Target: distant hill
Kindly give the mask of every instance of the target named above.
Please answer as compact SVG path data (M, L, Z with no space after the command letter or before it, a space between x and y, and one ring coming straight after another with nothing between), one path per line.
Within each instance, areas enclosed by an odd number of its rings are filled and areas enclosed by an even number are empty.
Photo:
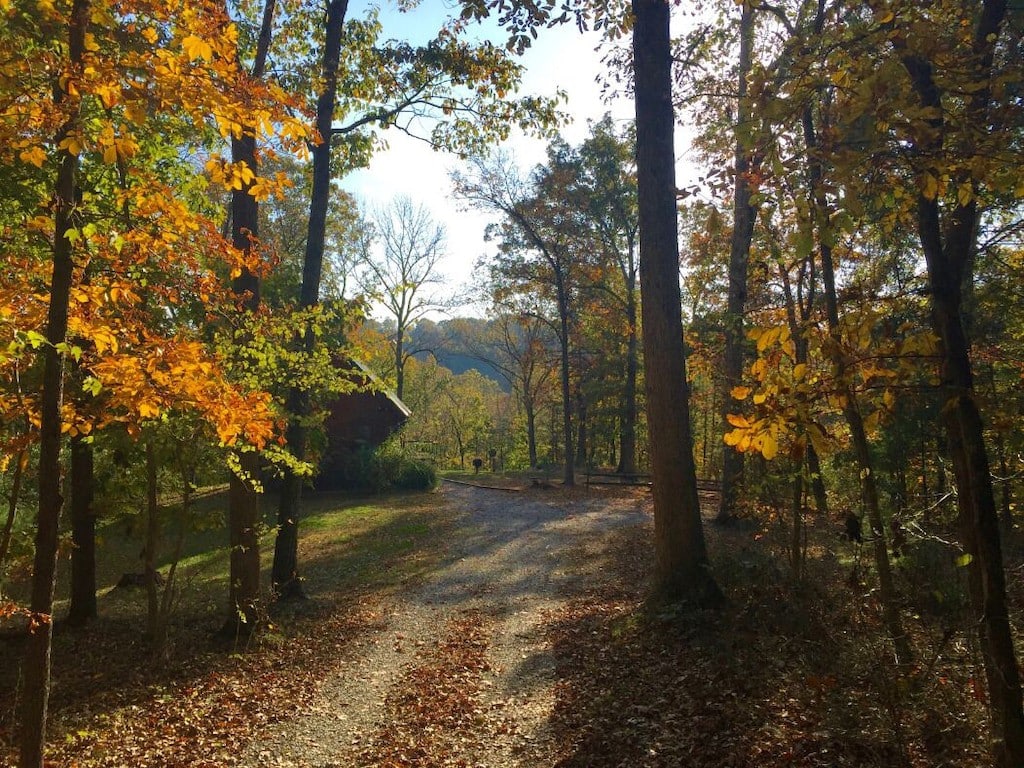
M438 322L421 320L410 333L411 347L417 351L414 356L418 359L425 360L431 355L435 357L439 364L458 374L474 369L484 376L498 383L507 392L509 388L508 383L498 370L480 358L487 355L475 353L482 346L474 340L482 338L485 334L489 321L481 318L457 318Z

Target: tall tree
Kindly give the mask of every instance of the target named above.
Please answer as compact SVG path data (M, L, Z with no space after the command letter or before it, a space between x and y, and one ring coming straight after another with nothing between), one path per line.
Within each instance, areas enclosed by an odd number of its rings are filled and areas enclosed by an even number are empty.
M322 89L317 99L316 126L319 141L312 149L312 184L306 242L298 306L306 310L319 304L326 239L331 180L331 141L336 104L343 29L349 0L331 0L327 7L321 68ZM286 470L279 501L272 578L274 590L279 597L299 597L303 595L298 569L298 523L302 479L295 471ZM288 426L287 439L293 456L301 462L306 459L307 427L305 422L310 409L309 393L306 387L294 385L288 393L288 410L293 415ZM316 340L313 327L307 325L302 335L301 345L306 355L312 354Z
M444 227L433 220L425 205L415 205L409 197L399 197L389 207L378 210L374 216L373 240L367 239L361 262L360 283L366 293L379 299L395 324L392 345L394 357L397 396L401 399L404 388L404 365L415 351L407 348L408 334L415 324L429 312L443 309L447 302L437 293L437 287L443 283L443 277L439 270L439 263L445 254L446 236Z
M721 402L723 425L729 412L731 391L741 383L745 337L744 330L744 313L747 296L748 264L757 211L753 203L753 186L750 175L757 170L754 154L752 125L754 118L751 101L748 97L748 81L753 63L753 48L755 25L755 4L747 0L743 0L739 22L739 52L738 56L733 195L733 225L730 242L728 303L724 321L724 343ZM743 475L743 454L737 451L726 451L723 455L720 502L717 517L718 522L727 522L736 516L738 495Z
M508 294L535 292L553 306L553 315L549 320L560 344L560 380L562 399L562 434L564 450L563 483L568 486L575 485L572 365L575 324L574 314L579 280L578 270L581 259L578 212L566 209L556 196L545 194L549 188L562 186L562 177L568 170L563 161L565 146L556 142L549 146L547 165L538 167L529 180L523 179L508 157L500 154L487 158L474 158L472 175L454 174L453 179L458 195L471 205L500 214L506 219L498 229L502 238L501 250L491 266L492 282Z
M928 269L933 326L941 342L940 363L943 421L956 482L961 539L969 557L969 591L975 615L988 687L996 763L1007 768L1024 764L1024 715L1019 668L1007 608L1002 548L982 416L978 406L965 292L972 283L982 215L981 197L999 194L1006 181L992 160L1002 151L1005 125L1001 114L1013 113L1004 87L1010 66L1019 78L1020 50L1019 30L1008 40L1007 0L984 0L963 17L973 26L971 37L942 46L926 47L910 29L935 29L937 39L953 20L936 7L934 15L903 2L894 10L876 9L876 20L884 29L906 73L916 101L918 120L911 123L912 159L918 183L916 207L918 233ZM938 181L942 180L951 194L944 196Z
M622 354L613 355L621 364L621 392L618 411L619 430L617 471L627 475L636 474L638 400L637 396L640 365L639 342L639 290L638 227L634 140L630 132L617 136L610 115L592 125L590 135L570 156L576 172L566 180L565 203L583 213L587 237L594 242L587 257L590 268L586 282L599 301L609 304L617 320L613 326L623 348Z
M260 568L260 487L261 459L256 453L249 451L238 454L238 467L230 477L228 521L230 547L229 568L229 599L224 634L251 633L258 628L261 609ZM231 195L231 242L241 255L242 264L232 282L232 289L245 312L256 313L261 303L260 276L255 263L258 259L259 217L259 202L252 191L259 168L257 154L257 134L251 125L240 125L231 135L231 157L234 167L249 171ZM250 70L251 79L259 81L264 77L273 34L276 0L265 0L255 49ZM240 343L244 343L245 336L239 336Z
M676 200L670 4L667 0L633 0L634 26L633 30L634 86L636 109L638 194L641 247L641 291L648 422L652 468L655 527L656 589L666 598L692 600L699 604L714 604L722 597L710 571L700 512L693 455L682 326Z
M62 348L66 340L74 264L73 260L74 240L68 233L74 230L79 164L78 154L67 141L81 130L82 99L73 85L83 69L91 11L91 0L75 0L66 21L67 57L53 73L53 101L64 117L53 142L58 149L59 163L53 190L54 229L49 300L46 325L46 343L43 348L43 373L40 402L40 452L38 468L38 508L30 608L33 619L23 663L24 695L22 700L19 768L42 768L43 764L49 690L53 623L52 618L60 515L63 503L61 492L61 414L64 379Z

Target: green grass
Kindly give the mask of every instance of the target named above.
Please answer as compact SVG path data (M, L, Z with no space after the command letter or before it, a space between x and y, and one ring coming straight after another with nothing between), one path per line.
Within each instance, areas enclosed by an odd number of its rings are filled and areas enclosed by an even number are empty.
M444 559L444 533L450 529L452 514L443 508L437 495L429 493L403 493L370 498L333 494L312 494L303 500L304 516L300 521L300 572L306 579L307 593L317 594L364 588L390 589L423 575ZM188 533L176 574L182 595L179 619L184 622L204 620L207 612L222 613L227 594L229 553L226 525L227 495L223 490L196 500L196 516L202 524ZM145 520L141 516L127 520L113 520L101 525L97 533L97 579L100 616L142 622L145 610L145 595L142 589L113 589L124 573L141 572ZM261 538L261 559L267 588L275 538L277 497L269 494L260 501L265 525ZM168 574L177 526L174 506L161 511L163 533L158 560L161 573ZM70 546L61 551L55 612L58 617L66 613L70 563ZM24 568L4 589L16 601L26 602L30 585Z

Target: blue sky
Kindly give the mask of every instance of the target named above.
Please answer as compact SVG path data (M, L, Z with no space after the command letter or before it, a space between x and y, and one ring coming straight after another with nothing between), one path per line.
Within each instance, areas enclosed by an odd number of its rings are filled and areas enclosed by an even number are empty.
M473 268L479 257L494 247L484 241L484 229L494 216L466 210L453 198L449 174L460 163L455 156L429 150L424 143L394 132L388 138L390 149L376 155L369 168L349 175L341 185L367 207L381 207L404 195L427 207L448 232L448 255L442 264L449 292L456 295L473 282ZM600 51L601 37L595 33L580 33L572 23L542 31L520 61L526 68L520 94L553 95L559 88L567 93L569 101L563 109L572 115L575 122L560 129L564 139L578 145L587 135L587 121L600 119L607 111L620 121L632 120L633 102L621 97L609 103L603 100L598 78L605 70ZM411 13L398 12L392 0L352 1L349 12L351 17L362 16L369 7L379 7L385 37L420 43L427 41L457 6L448 0L423 0ZM512 151L525 171L544 160L545 142L515 134L503 147ZM694 166L686 161L688 151L687 132L681 128L676 135L680 182L695 177ZM476 35L503 44L505 37L493 22ZM482 310L463 307L465 313L477 314Z
M468 285L472 279L472 267L489 246L483 239L485 225L493 219L477 212L461 210L460 204L452 198L449 172L459 164L456 156L431 151L421 142L396 133L387 136L389 149L378 154L367 169L348 175L340 185L366 206L385 206L397 196L404 195L427 207L448 232L448 255L443 266L447 285L453 289ZM521 93L552 95L560 88L568 93L569 101L564 109L573 115L574 123L562 129L562 135L572 143L579 143L587 134L587 119L599 119L607 110L620 119L632 118L632 104L623 98L612 104L602 103L596 78L603 68L595 48L601 42L598 34L580 34L572 24L543 31L521 60L526 69ZM423 43L451 11L450 4L439 0L423 0L420 6L409 13L399 13L390 2L379 3L385 37ZM543 160L545 143L516 134L506 144L525 170ZM353 2L350 8L350 17L361 16L370 4ZM489 36L496 42L501 40L499 30L481 29L481 37Z

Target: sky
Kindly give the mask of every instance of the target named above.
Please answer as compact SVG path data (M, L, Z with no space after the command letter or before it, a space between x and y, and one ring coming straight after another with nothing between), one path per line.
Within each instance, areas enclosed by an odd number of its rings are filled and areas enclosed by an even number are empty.
M377 154L368 168L349 174L340 184L367 208L386 206L395 198L402 195L426 207L447 232L448 255L442 262L446 285L453 293L471 284L474 265L483 253L494 248L483 240L486 224L496 220L494 215L468 210L452 196L451 171L460 165L456 156L432 150L422 142L394 131L386 136L390 148ZM596 76L604 69L597 51L601 36L591 33L581 34L573 24L542 31L520 61L526 67L520 95L554 95L559 88L568 93L568 102L561 109L572 114L574 122L560 129L562 137L576 145L587 136L587 121L601 118L607 112L624 121L632 119L633 104L623 97L610 104L603 102ZM425 0L412 13L399 13L389 1L379 4L385 36L422 43L426 32L437 29L442 19L450 13L450 4L441 0ZM501 148L512 152L525 171L544 160L545 141L528 138L517 132ZM497 43L504 41L496 27L479 33ZM349 16L360 15L370 4L352 2Z
M354 195L365 209L385 207L398 196L407 196L416 204L425 206L447 230L447 256L443 261L444 284L453 296L473 284L473 268L482 254L493 251L496 246L483 240L486 225L497 220L494 215L466 209L460 201L453 199L450 172L460 165L456 156L431 150L424 143L394 131L386 137L390 148L377 154L368 168L348 175L340 186ZM599 49L602 36L593 32L582 33L571 23L542 31L520 60L525 69L520 95L553 95L560 89L568 94L568 103L561 106L574 120L559 131L570 144L580 144L588 134L588 120L599 120L606 112L624 124L633 118L633 102L622 95L611 101L604 100L598 78L605 69ZM423 0L412 13L400 13L392 0L352 1L349 16L362 15L368 7L379 7L385 38L405 39L413 43L424 43L456 6L449 0ZM516 133L501 148L511 152L524 172L544 160L546 142ZM677 135L678 174L681 180L695 177L694 165L688 161L687 131L681 128ZM481 28L477 36L499 44L505 39L495 23L488 29ZM483 308L461 305L458 314L482 314Z

